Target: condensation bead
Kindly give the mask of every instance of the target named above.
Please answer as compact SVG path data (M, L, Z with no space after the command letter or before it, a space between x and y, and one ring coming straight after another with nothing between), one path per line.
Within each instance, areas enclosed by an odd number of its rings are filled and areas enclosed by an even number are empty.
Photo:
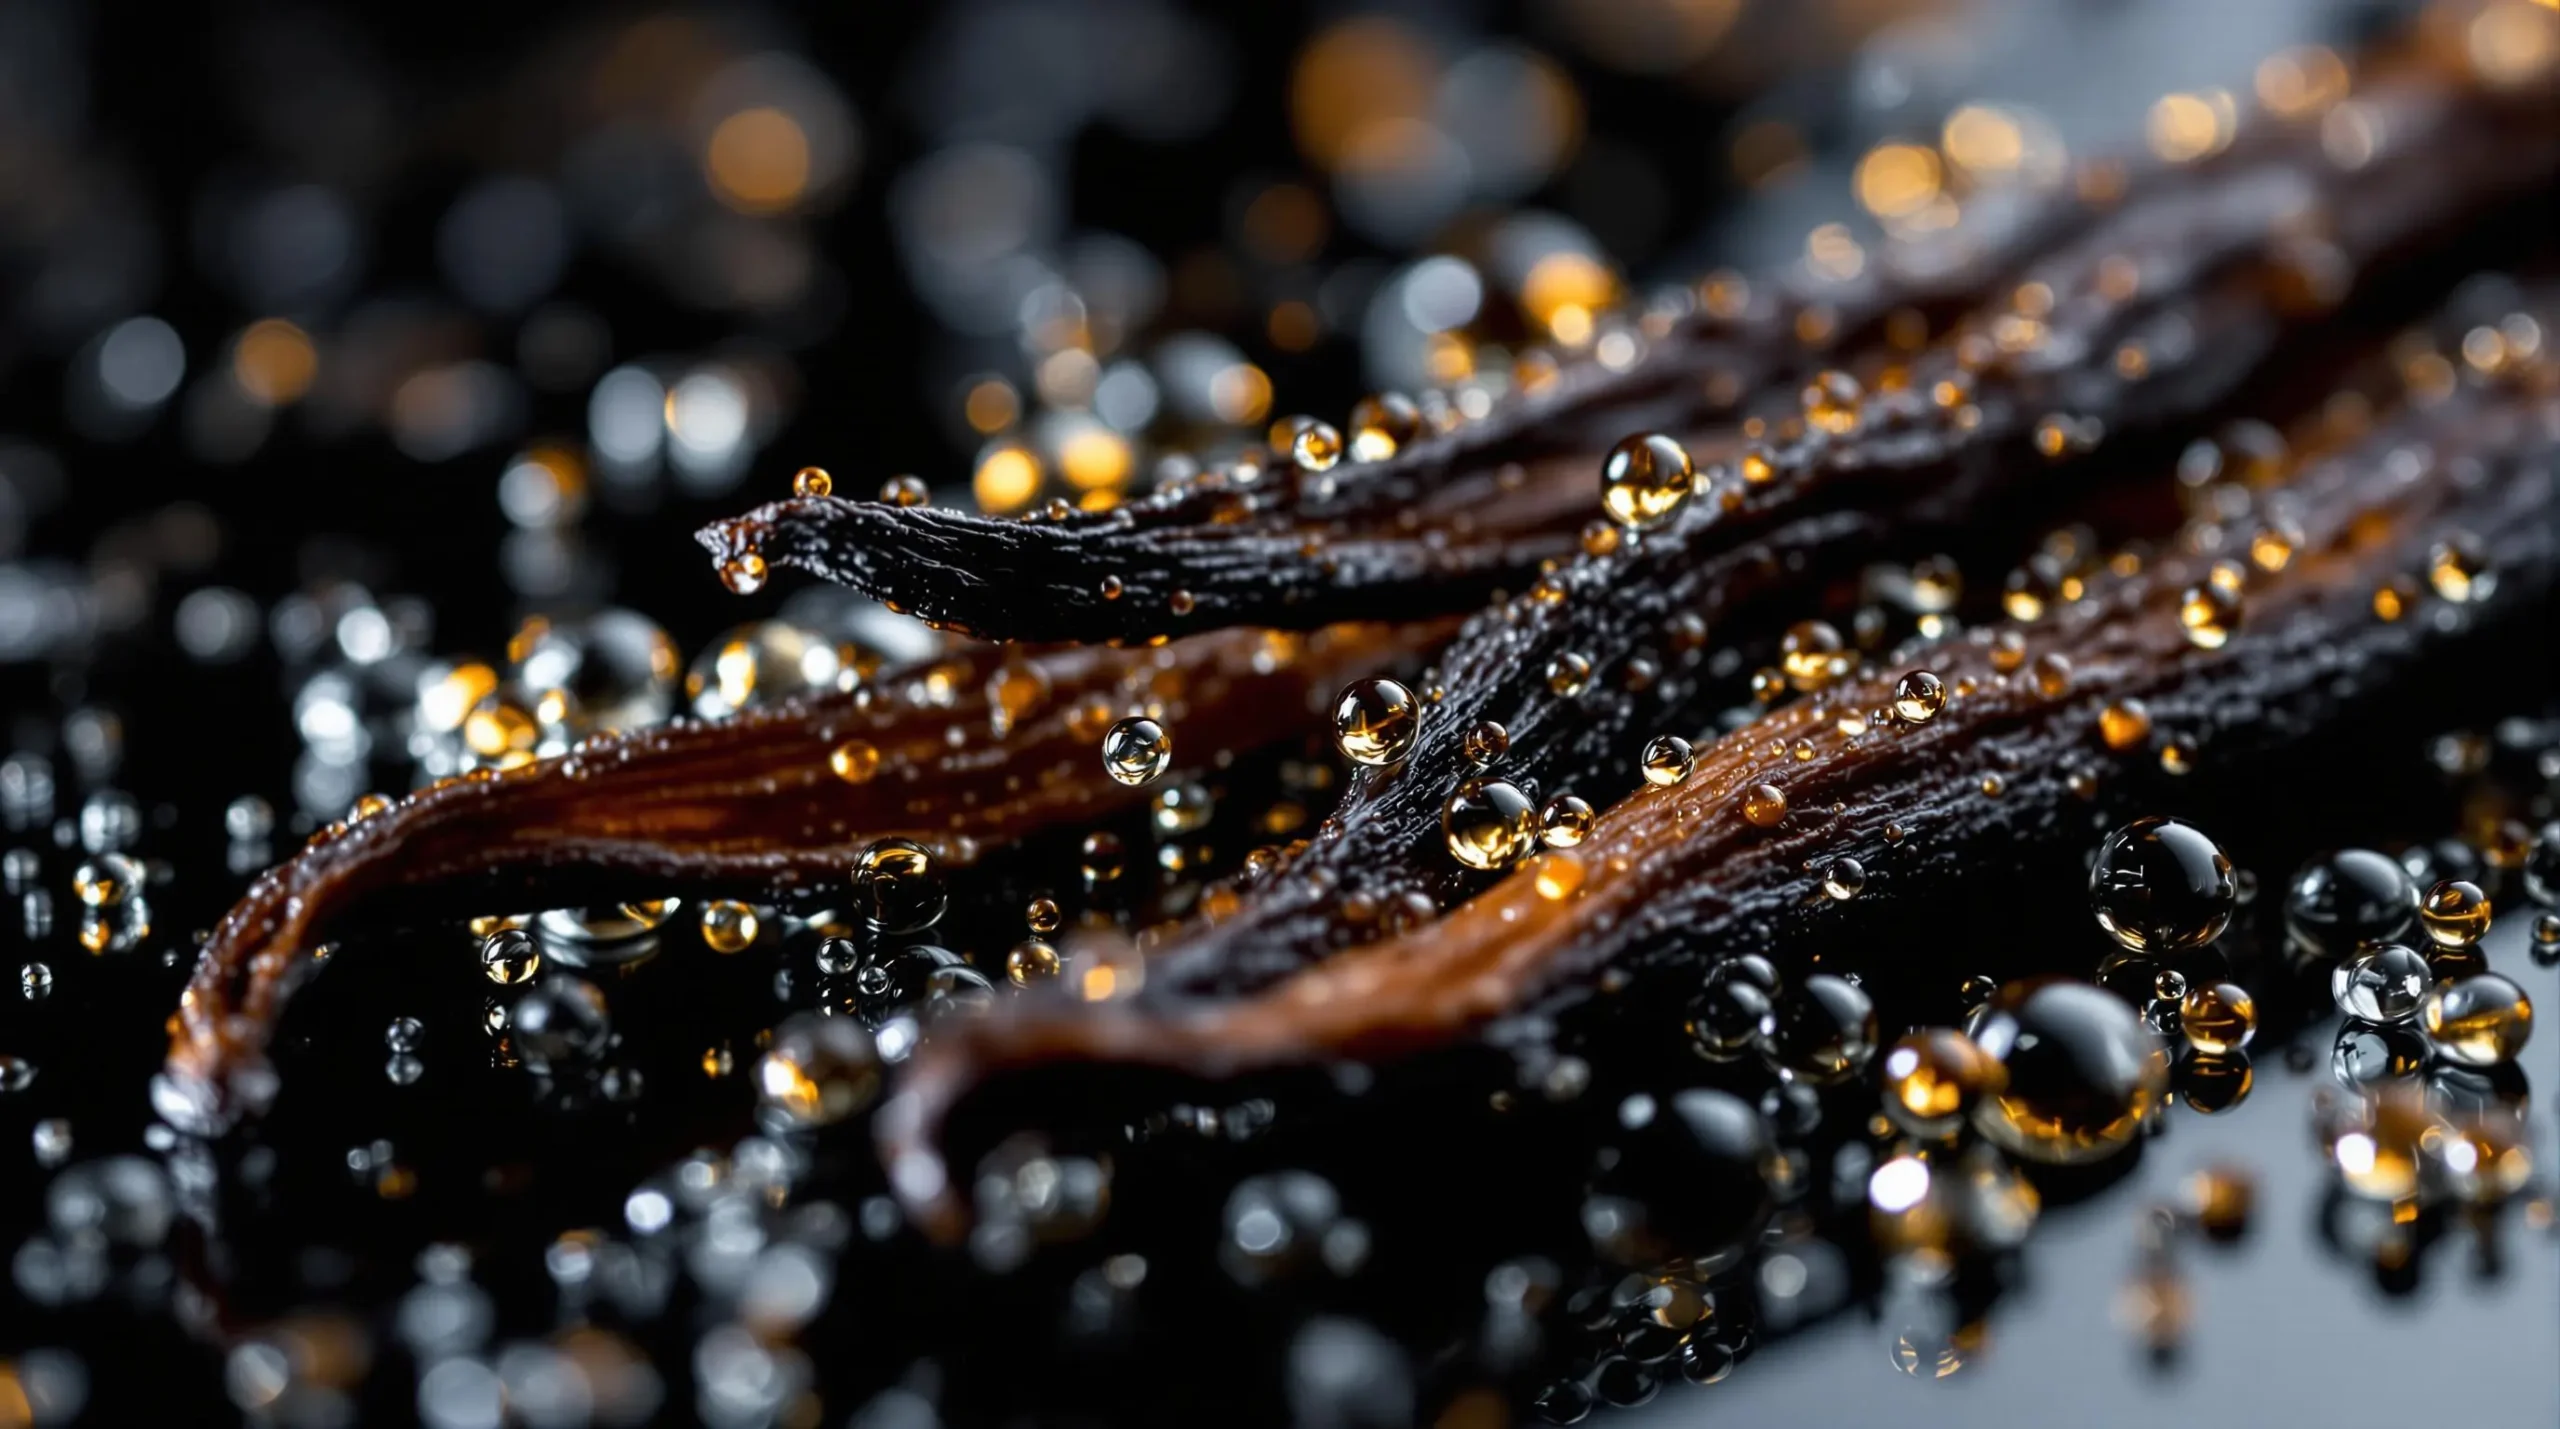
M2097 922L2122 945L2135 951L2155 952L2199 946L2222 934L2237 903L2237 886L2230 863L2213 841L2193 826L2174 819L2154 816L2138 819L2109 835L2101 846L2091 874L2090 893Z
M1817 1085L1843 1081L1862 1070L1876 1050L1877 1020L1872 1001L1856 985L1824 973L1809 977L1762 1019L1755 1046L1767 1063L1784 1074Z
M2520 986L2498 974L2486 973L2433 987L2422 1002L2419 1021L2429 1040L2439 1054L2469 1066L2486 1067L2512 1061L2531 1037L2532 1005Z
M2024 1159L2050 1164L2078 1164L2106 1159L2132 1144L2144 1124L2160 1107L2168 1089L2168 1059L2157 1037L2122 1000L2096 986L2048 977L2009 983L1972 1017L1968 1033L2006 1071L2006 1087L1981 1101L1972 1120L1992 1143Z
M2298 871L2288 889L2284 914L2289 938L2297 953L2333 961L2345 960L2366 944L2397 941L2411 931L2419 915L2419 891L2399 862L2381 853L2363 849L2345 849L2316 856Z
M2399 944L2377 944L2334 968L2329 984L2336 1004L2349 1016L2375 1023L2401 1023L2415 1017L2433 980L2426 958L2415 950Z

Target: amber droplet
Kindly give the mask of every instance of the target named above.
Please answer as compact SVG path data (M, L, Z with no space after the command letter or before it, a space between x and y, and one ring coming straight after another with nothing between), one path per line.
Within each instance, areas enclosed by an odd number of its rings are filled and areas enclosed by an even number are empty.
M2218 650L2228 643L2241 618L2242 596L2227 583L2210 581L2187 588L2180 598L2179 617L2189 642L2201 649Z
M2394 576L2378 585L2371 600L2375 616L2387 623L2399 622L2415 603L2418 595L2415 584L2404 577Z
M1835 435L1846 435L1854 432L1860 424L1860 408L1863 392L1857 380L1841 370L1827 370L1817 375L1803 390L1802 401L1807 423L1818 430Z
M1060 974L1062 963L1057 949L1047 942L1034 939L1017 944L1009 950L1006 959L1006 970L1009 981L1018 987L1026 987L1034 982L1054 979Z
M2438 595L2450 602L2464 603L2485 598L2495 588L2476 539L2458 531L2433 544L2429 551L2427 567L2428 581Z
M806 498L822 498L832 495L833 486L830 474L821 467L809 466L800 469L793 478L793 491L795 496Z
M2427 995L2420 1009L2420 1023L2438 1054L2468 1066L2481 1067L2511 1062L2529 1040L2532 1028L2532 1005L2521 987L2502 975L2486 973L2435 986Z
M1541 840L1551 849L1569 848L1581 844L1596 826L1596 812L1588 802L1570 793L1560 793L1550 797L1542 807L1540 814Z
M903 508L914 508L926 505L930 497L929 489L921 479L912 475L898 475L888 479L881 489L880 499L889 504Z
M1411 691L1394 680L1371 678L1354 682L1343 689L1334 706L1333 724L1336 747L1355 763L1376 767L1398 764L1410 754L1420 734L1420 705Z
M1142 785L1162 775L1170 765L1171 744L1168 732L1155 720L1134 716L1117 721L1105 734L1101 746L1104 769L1117 783L1133 786Z
M2074 680L2074 671L2068 656L2050 652L2035 658L2029 672L2039 694L2048 699L2059 699L2070 693Z
M1545 901L1562 901L1580 890L1585 880L1586 870L1582 861L1571 853L1555 852L1539 855L1533 862L1535 892Z
M2254 1205L2255 1177L2247 1168L2220 1162L2194 1172L2181 1183L2181 1198L2186 1215L2209 1237L2218 1241L2236 1240L2245 1232Z
M1473 779L1463 782L1444 804L1442 819L1445 841L1453 857L1470 869L1491 870L1506 867L1531 850L1538 840L1538 811L1515 785L1499 780Z
M1422 433L1423 417L1417 405L1408 397L1396 392L1384 392L1364 398L1353 407L1349 417L1351 459L1366 463L1386 460Z
M1656 433L1639 433L1617 442L1605 458L1602 473L1602 498L1605 511L1624 527L1646 529L1665 523L1691 494L1695 472L1687 451L1673 439Z
M2195 766L2197 754L2195 743L2186 736L2174 736L2162 742L2159 753L2159 763L2162 770L2171 775L2182 776L2192 772Z
M1969 1035L2007 1072L2007 1085L1978 1104L1973 1119L1978 1130L1999 1147L2025 1159L2050 1164L2082 1164L2107 1158L2130 1145L2167 1094L2168 1061L2156 1037L2122 999L2093 985L2050 978L2006 984L1969 1022Z
M1837 628L1822 620L1808 620L1791 625L1782 635L1780 651L1782 668L1790 685L1798 691L1810 691L1823 687L1847 672L1852 662L1845 652L1845 643Z
M1099 584L1099 593L1106 602L1120 600L1125 593L1125 584L1119 576L1105 576Z
M1746 450L1738 462L1740 475L1747 485L1763 485L1775 479L1778 473L1775 464L1764 450L1756 447Z
M2190 987L2180 1005L2181 1027L2187 1040L2198 1052L2221 1057L2239 1052L2253 1039L2257 1028L2255 1004L2249 992L2233 983L2221 982Z
M2464 949L2474 946L2489 929L2492 913L2491 900L2477 884L2464 880L2443 880L2432 887L2420 905L2420 920L2428 939L2440 949Z
M1623 540L1620 527L1607 520L1597 519L1585 524L1580 533L1580 545L1585 554L1595 559L1607 556L1619 550Z
M1650 740L1641 755L1640 767L1645 782L1655 787L1671 787L1686 780L1695 764L1695 752L1688 741L1678 736L1662 735Z
M701 925L704 942L713 952L728 955L742 951L754 942L761 929L760 917L750 905L730 900L720 900L705 904L701 916Z
M752 549L745 549L735 553L722 562L719 571L723 584L734 594L751 595L762 589L769 575L767 563L760 553Z
M1742 802L1742 811L1747 821L1756 827L1765 828L1775 827L1783 821L1787 812L1787 801L1784 792L1774 784L1762 783L1750 786L1745 792Z
M1588 659L1576 653L1566 652L1549 661L1545 671L1546 682L1552 693L1565 698L1576 698L1587 689L1593 669Z
M1946 701L1946 690L1943 682L1934 672L1918 670L1904 674L1896 683L1893 701L1894 712L1904 723L1925 724L1942 710Z
M1468 730L1462 740L1462 753L1468 761L1480 768L1487 768L1508 753L1510 742L1507 730L1498 722L1488 719L1478 722Z
M1063 915L1059 906L1053 899L1046 897L1036 897L1027 902L1025 914L1027 927L1030 932L1044 938L1056 933L1062 924Z
M882 762L879 750L867 741L850 740L836 746L830 753L829 766L834 775L848 784L864 784L875 776Z
M2152 726L2151 716L2147 706L2137 699L2128 698L2110 703L2102 709L2099 718L2099 729L2102 739L2110 750L2124 752L2137 748L2149 737Z
M2006 1070L1968 1036L1950 1028L1930 1028L1905 1036L1888 1049L1882 1061L1885 1115L1908 1134L1935 1139L1953 1135L1983 1096L1996 1095L2006 1084Z
M1296 429L1290 443L1288 455L1302 469L1312 472L1328 471L1338 464L1344 452L1343 438L1333 426L1319 420L1296 418Z

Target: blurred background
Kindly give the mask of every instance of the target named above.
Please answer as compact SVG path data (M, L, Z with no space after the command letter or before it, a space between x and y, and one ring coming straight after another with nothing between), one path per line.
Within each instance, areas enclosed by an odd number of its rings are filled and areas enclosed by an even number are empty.
M1250 442L1288 412L1339 417L1363 392L1393 388L1469 412L1541 373L1551 351L1623 343L1621 302L1719 265L1854 277L1876 242L1939 230L2008 187L2066 182L2072 157L2104 137L2200 153L2229 135L2236 96L2335 83L2322 49L2273 74L2252 66L2287 44L2349 39L2398 7L2317 0L1818 0L1425 0L1391 6L1225 6L1158 0L965 0L937 6L204 6L12 0L0 5L0 668L19 707L83 697L77 681L130 632L194 665L371 672L396 698L425 650L497 650L520 618L637 603L691 652L721 627L789 600L791 582L746 606L719 593L686 531L786 489L791 470L817 463L855 495L912 472L942 501L1013 513L1056 499L1096 506ZM335 812L370 782L344 759L334 776L303 769L303 806ZM803 592L795 619L841 627L847 604ZM50 747L59 731L18 729L20 747Z

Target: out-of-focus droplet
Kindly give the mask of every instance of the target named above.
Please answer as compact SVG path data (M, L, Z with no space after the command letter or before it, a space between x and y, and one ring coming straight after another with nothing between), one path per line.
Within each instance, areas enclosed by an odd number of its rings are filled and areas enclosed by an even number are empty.
M1115 782L1132 786L1143 785L1161 776L1171 764L1172 748L1169 733L1156 721L1139 715L1119 720L1105 732L1101 745L1101 755L1105 770Z

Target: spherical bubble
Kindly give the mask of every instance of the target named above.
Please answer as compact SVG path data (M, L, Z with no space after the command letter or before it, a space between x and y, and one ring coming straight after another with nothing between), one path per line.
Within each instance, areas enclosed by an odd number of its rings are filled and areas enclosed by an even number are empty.
M720 720L743 709L767 707L808 693L842 689L846 672L839 648L813 633L778 620L739 626L721 636L699 654L685 675L685 695L695 716Z
M2433 979L2426 957L2403 944L2376 944L2333 969L2330 985L2335 1003L2349 1016L2376 1023L2401 1023L2415 1017Z
M775 1030L772 1044L758 1062L756 1078L761 1104L795 1127L834 1124L866 1108L876 1098L881 1086L881 1065L870 1035L848 1019L805 1013L790 1018Z
M604 994L583 978L555 973L540 980L517 1001L511 1013L512 1036L517 1051L527 1069L547 1076L591 1062L603 1052L612 1031Z
M2231 865L2220 849L2202 832L2178 820L2155 816L2138 819L2109 835L2100 848L2089 882L2093 907L2100 926L2129 950L2152 952L2192 947L2211 941L2226 928L2237 902L2237 886Z
M1750 1104L1724 1091L1691 1088L1654 1107L1618 1139L1619 1158L1595 1180L1583 1208L1584 1225L1596 1248L1618 1263L1639 1266L1728 1257L1750 1242L1765 1223L1771 1207L1770 1166L1775 1151L1767 1123Z
M2288 890L2284 914L2290 941L2298 954L2334 962L2349 958L2364 944L2398 941L2411 930L2419 914L2419 892L2403 867L2389 856L2366 849L2345 849L2316 856L2297 872Z
M949 898L933 853L913 840L894 837L874 841L857 857L851 873L860 917L874 930L889 932L913 932L932 925L942 916Z
M2486 1067L2513 1061L2531 1036L2533 1011L2529 998L2515 982L2495 973L2485 973L2434 986L2422 1002L2418 1021L2438 1054L2471 1067Z
M1817 1085L1835 1083L1859 1074L1875 1051L1878 1025L1873 1003L1858 986L1827 974L1816 974L1779 1002L1762 1020L1754 1042L1766 1063L1782 1073Z
M2124 1002L2095 986L2058 979L2028 979L2007 985L1973 1017L1968 1033L2006 1072L2007 1087L1977 1104L1972 1120L1987 1139L2018 1157L2051 1165L2101 1161L2131 1145L2146 1120L2158 1109L2167 1090L2169 1063L2157 1037Z

